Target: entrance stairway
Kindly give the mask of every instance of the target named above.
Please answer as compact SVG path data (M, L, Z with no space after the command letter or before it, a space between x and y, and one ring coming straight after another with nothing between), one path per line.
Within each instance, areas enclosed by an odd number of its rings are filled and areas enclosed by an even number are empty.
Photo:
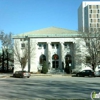
M65 72L63 70L59 69L52 69L48 70L48 73L46 74L65 74Z

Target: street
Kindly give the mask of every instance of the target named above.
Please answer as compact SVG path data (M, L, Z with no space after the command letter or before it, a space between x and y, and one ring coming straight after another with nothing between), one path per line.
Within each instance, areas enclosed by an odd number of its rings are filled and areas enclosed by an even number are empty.
M97 93L99 93L100 91L100 77L76 77L58 76L32 76L29 78L16 78L10 77L8 78L0 79L0 100L1 100L2 97L2 100L20 100L24 99L25 100L39 99L39 98L46 99L78 99L86 99L91 100L90 97L91 92L94 91Z

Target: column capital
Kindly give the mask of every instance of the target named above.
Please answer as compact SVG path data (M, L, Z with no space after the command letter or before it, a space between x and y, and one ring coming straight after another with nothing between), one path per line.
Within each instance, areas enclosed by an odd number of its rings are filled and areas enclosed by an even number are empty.
M47 42L47 44L51 44L51 42Z
M60 44L63 44L65 42L60 42Z

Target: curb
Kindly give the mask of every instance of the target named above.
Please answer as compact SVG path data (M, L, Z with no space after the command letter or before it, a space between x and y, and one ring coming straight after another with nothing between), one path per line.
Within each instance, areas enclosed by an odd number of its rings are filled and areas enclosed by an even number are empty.
M70 74L31 74L31 76L61 76L72 77L72 75Z

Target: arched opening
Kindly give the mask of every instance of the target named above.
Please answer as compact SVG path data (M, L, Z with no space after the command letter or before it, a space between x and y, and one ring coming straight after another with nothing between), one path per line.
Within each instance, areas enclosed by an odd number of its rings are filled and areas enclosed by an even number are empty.
M55 53L52 57L52 68L53 68L57 69L59 66L59 56L56 54Z
M40 57L39 61L41 65L42 65L45 60L46 62L46 56L42 54Z
M67 54L65 57L65 72L67 73L71 73L72 60L72 58L70 54Z

